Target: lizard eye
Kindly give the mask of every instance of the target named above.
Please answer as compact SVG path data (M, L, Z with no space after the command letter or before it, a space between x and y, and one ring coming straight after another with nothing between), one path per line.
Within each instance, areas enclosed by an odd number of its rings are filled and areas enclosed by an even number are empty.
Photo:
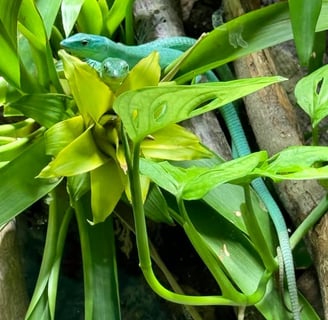
M81 40L82 47L83 46L87 46L89 42L87 39L85 39Z

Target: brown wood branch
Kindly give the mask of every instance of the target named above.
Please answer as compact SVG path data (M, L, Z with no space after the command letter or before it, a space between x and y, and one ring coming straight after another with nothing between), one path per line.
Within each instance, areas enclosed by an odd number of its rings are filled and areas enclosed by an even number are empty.
M24 319L28 304L28 300L21 262L21 257L20 255L16 232L16 224L13 219L1 228L0 233L0 315L2 320L10 320L15 319L19 320Z
M260 149L268 150L269 154L273 154L289 146L300 145L303 143L299 130L295 109L290 102L286 93L281 84L276 84L252 94L244 99L249 120ZM302 221L319 202L327 192L315 181L287 181L275 185L278 194L287 212L296 226ZM325 215L312 231L307 235L307 243L313 258L318 276L324 309L325 319L328 319L328 238L328 215ZM235 70L238 77L242 78L249 77L277 75L276 69L269 48L240 59L234 63ZM229 16L235 16L243 13L243 9L239 0L225 1Z
M150 0L136 0L134 6L134 14L137 31L136 34L143 34L143 36L138 38L143 42L147 42L155 39L176 36L181 36L185 35L181 18L181 12L179 4L176 0L158 0L154 1ZM193 119L184 121L183 126L193 132L200 137L202 143L219 154L225 159L229 159L231 154L230 147L221 128L214 112L210 112L207 114L198 116Z

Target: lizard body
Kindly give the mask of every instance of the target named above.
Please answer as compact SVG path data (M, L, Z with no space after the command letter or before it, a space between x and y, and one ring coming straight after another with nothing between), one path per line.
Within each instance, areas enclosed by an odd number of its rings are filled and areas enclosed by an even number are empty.
M181 52L185 51L195 43L194 39L186 37L176 37L160 39L144 44L136 46L128 46L121 43L117 43L103 36L78 33L62 41L61 46L75 56L82 58L89 58L100 62L109 57L116 57L128 62L130 68L131 68L142 59L154 51L158 51L160 56L160 65L162 69L181 55Z

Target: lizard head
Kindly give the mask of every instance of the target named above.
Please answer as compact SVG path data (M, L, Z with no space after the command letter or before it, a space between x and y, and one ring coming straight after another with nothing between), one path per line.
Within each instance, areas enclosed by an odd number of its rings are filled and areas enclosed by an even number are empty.
M102 53L104 49L104 45L108 39L104 37L97 35L88 34L82 33L78 33L61 41L60 44L65 50L74 55L81 58L91 58L97 61L97 53ZM99 61L102 61L101 57Z

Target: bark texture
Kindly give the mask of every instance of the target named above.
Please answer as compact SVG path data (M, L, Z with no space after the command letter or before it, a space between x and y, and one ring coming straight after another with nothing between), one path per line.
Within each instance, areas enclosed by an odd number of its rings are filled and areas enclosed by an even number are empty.
M155 1L147 0L136 0L134 7L134 14L137 32L137 35L144 34L138 37L138 43L153 41L155 39L176 36L181 36L185 35L181 18L180 3L175 0L159 0ZM184 127L192 131L200 137L202 143L219 154L224 158L227 159L231 158L230 154L231 154L229 145L221 128L214 112L210 112L208 113L183 122Z
M21 265L18 242L16 235L16 224L14 220L10 220L0 231L0 314L2 320L17 320L24 319L28 304L28 299Z

